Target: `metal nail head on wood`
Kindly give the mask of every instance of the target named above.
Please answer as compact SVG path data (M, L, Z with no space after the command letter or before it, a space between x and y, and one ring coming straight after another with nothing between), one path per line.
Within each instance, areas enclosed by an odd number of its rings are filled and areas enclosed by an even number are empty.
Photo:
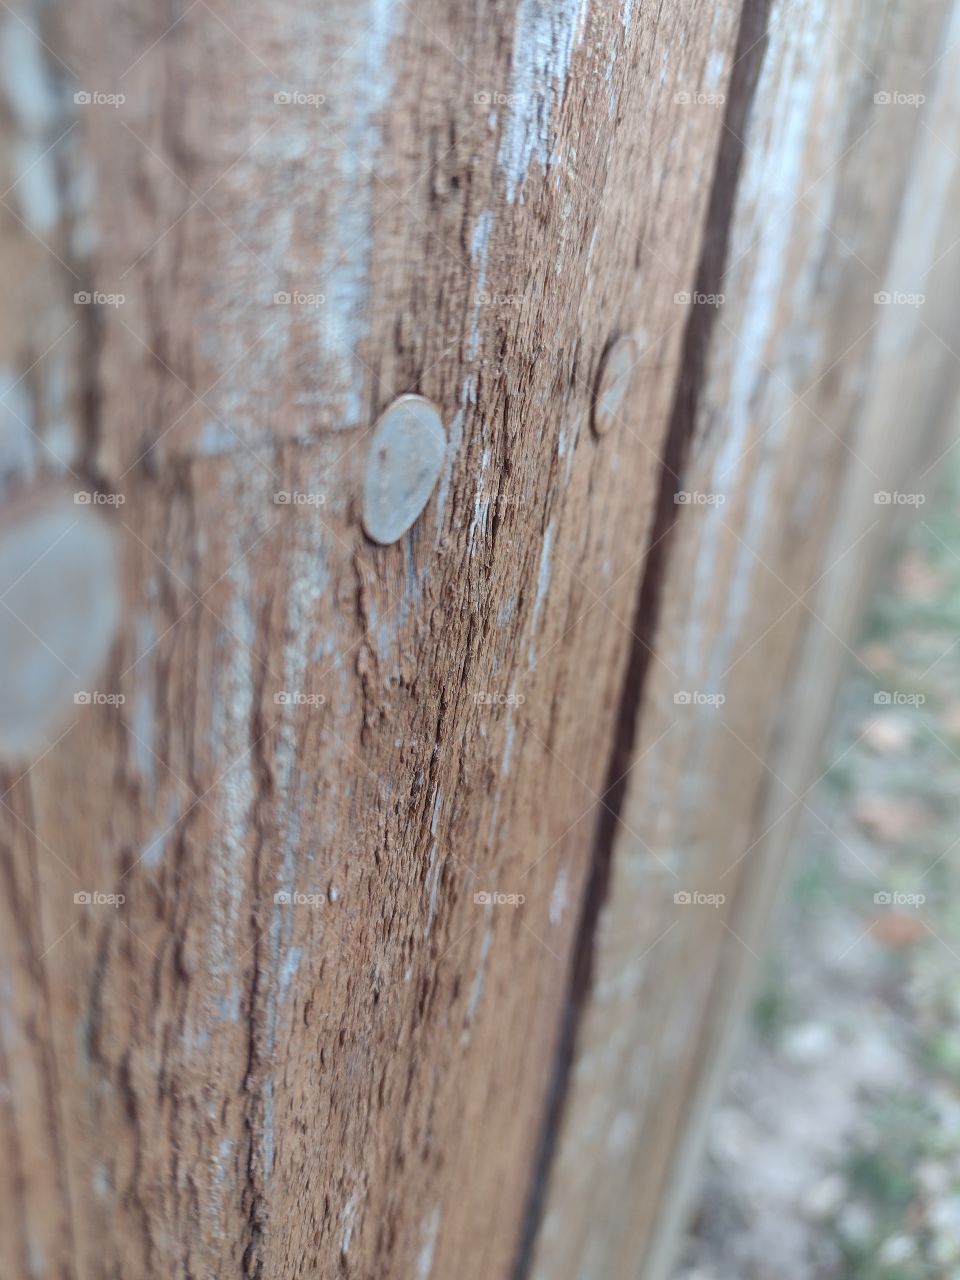
M448 442L439 409L431 401L419 395L405 394L394 401L377 421L368 458L363 497L363 526L370 539L384 546L393 544L412 527L425 508L442 472ZM615 340L603 356L597 378L591 419L594 432L599 437L607 433L619 418L639 356L635 339L627 336Z
M415 522L425 508L442 470L446 453L447 439L439 410L432 402L419 395L407 394L396 399L379 419L375 427L368 459L363 498L363 526L372 540L382 545L394 544Z
M620 418L630 384L632 373L639 360L638 348L634 338L624 335L613 342L607 349L602 358L595 386L591 423L594 433L598 437L605 435Z

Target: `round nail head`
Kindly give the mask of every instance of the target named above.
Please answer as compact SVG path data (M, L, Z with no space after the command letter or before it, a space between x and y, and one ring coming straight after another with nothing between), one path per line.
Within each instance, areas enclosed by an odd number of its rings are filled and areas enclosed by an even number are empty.
M609 346L602 360L596 384L592 416L592 428L598 437L605 435L619 418L629 389L633 370L639 359L637 344L632 337L620 337Z
M445 458L447 441L440 413L433 403L419 395L404 395L395 400L377 421L369 453L363 497L363 524L369 538L382 545L393 544L412 526L423 511L440 476Z

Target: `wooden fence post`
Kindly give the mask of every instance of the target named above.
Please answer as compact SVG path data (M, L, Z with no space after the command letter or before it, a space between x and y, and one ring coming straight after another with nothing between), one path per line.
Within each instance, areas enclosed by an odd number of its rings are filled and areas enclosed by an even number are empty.
M816 769L816 748L865 577L898 506L874 500L931 463L955 398L958 20L949 1L853 3L507 1L499 6L372 0L309 7L201 0L133 11L118 0L24 1L2 15L0 394L2 729L4 1169L0 1173L0 1272L5 1277L610 1278L664 1275L700 1129L796 810Z

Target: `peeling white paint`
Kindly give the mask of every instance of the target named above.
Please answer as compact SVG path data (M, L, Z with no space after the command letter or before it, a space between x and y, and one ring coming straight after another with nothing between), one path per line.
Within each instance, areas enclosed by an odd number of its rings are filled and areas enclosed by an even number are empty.
M487 521L490 503L489 498L484 496L483 492L491 456L490 448L485 448L482 455L480 471L476 486L474 504L474 513L469 530L468 546L471 556L475 552L478 539L478 534L483 537L486 533Z
M778 57L775 48L767 52L757 93L757 103L766 102L779 89L783 58L789 63L789 100L772 116L775 133L760 158L747 154L737 199L740 210L764 209L765 235L754 245L742 242L756 224L752 217L734 217L734 227L746 229L732 244L730 257L739 278L749 275L749 286L737 291L745 300L736 328L740 337L725 398L727 427L707 488L723 494L741 488L750 432L754 427L754 396L759 379L766 377L760 361L775 364L766 348L790 260L788 252L798 207L796 199L807 153L809 122L816 117L812 100L817 88L824 47L817 34L817 19L825 19L825 0L819 0L802 29L789 25L776 30L795 44ZM726 621L720 634L710 636L711 663L707 686L712 691L725 670L745 612L757 561L750 548L759 552L766 514L764 485L775 460L776 451L790 422L787 417L771 429L764 443L761 466L766 474L751 481L748 518L730 582L724 584ZM712 593L719 581L716 566L728 514L720 505L704 509L692 596L701 606L689 621L684 668L691 673L705 669L707 640L704 628ZM765 417L776 423L775 405L765 405ZM798 273L801 281L811 281L812 273ZM785 405L794 399L784 386Z
M255 621L250 606L253 593L249 562L243 557L237 536L235 560L227 576L231 589L223 619L229 630L222 635L225 660L215 666L218 696L215 702L216 718L213 730L218 767L233 766L223 772L215 792L221 836L213 856L208 861L210 880L210 925L206 933L208 941L208 968L215 987L228 987L241 919L247 841L255 782L250 751L238 755L238 744L249 742L254 704L254 650L257 642Z
M343 94L341 102L331 102L334 118L328 161L336 176L329 189L339 191L336 215L325 223L323 278L326 301L322 310L323 327L322 352L335 371L343 371L347 421L362 421L364 369L356 355L368 328L367 309L372 258L374 178L381 147L381 116L389 109L394 81L388 50L398 26L395 0L370 0L356 6L357 37L349 28L344 32L344 50L336 53L338 80L355 91ZM308 76L315 74L315 45L305 52L311 61Z
M260 1147L263 1166L263 1173L265 1178L271 1174L275 1158L275 1126L274 1103L274 1082L271 1076L263 1082L263 1120Z
M0 30L0 78L4 95L12 110L16 128L11 148L12 180L7 195L16 201L24 221L39 237L49 234L59 222L62 212L52 146L66 127L66 114L60 110L54 84L40 39L23 19L11 13Z
M485 210L478 218L471 238L470 253L471 263L476 272L475 298L469 339L467 349L468 358L472 360L477 356L480 340L480 320L486 284L491 234L493 223L493 213Z
M512 704L508 709L507 718L504 735L504 747L501 762L500 776L506 776L510 770L515 739L515 726L513 722L513 714L514 708Z
M532 612L528 653L528 664L530 668L536 667L536 643L538 629L543 608L550 585L552 573L552 557L555 529L554 523L551 521L545 533L539 565L537 591Z
M424 929L424 940L429 939L432 928L436 916L438 888L441 866L437 847L434 843L429 856L427 880L428 895L428 916Z
M429 1218L422 1223L420 1232L422 1243L417 1260L417 1280L429 1280L432 1270L435 1251L442 1218L441 1205L436 1205Z
M158 865L162 858L167 841L172 834L180 813L180 806L176 792L170 792L159 829L156 834L147 840L142 848L139 860L146 869L153 869Z
M293 979L298 972L302 956L301 948L293 947L289 951L280 969L278 977L278 1000L282 1003Z
M344 1206L341 1216L341 1253L348 1254L359 1208L357 1197L352 1195Z
M52 154L42 139L20 138L12 148L14 180L11 190L18 204L24 222L40 237L50 234L59 222L61 214L60 198Z
M568 904L568 875L566 866L562 866L558 873L552 890L548 914L549 922L555 927L561 923L565 910Z
M510 99L498 153L498 164L505 177L507 201L514 203L535 160L546 173L551 152L551 120L555 106L562 100L574 50L583 33L586 0L520 0L515 25L510 86Z
M493 932L493 924L490 907L487 907L487 921L484 932L465 1017L464 1029L461 1038L461 1043L465 1045L469 1044L476 1014L484 990L486 966L492 944Z
M20 17L10 13L0 30L0 72L5 96L15 115L18 127L37 136L54 126L58 115L58 106L52 80L41 41L32 28Z
M154 797L156 780L156 758L153 750L156 720L153 692L153 677L152 664L145 656L143 666L138 665L136 681L132 697L131 719L133 735L130 744L130 750L136 770L145 786L147 802L152 803ZM148 655L153 649L156 642L155 630L151 616L145 612L138 616L135 627L137 652L142 655Z
M12 368L4 366L0 368L0 482L15 476L22 482L29 480L36 472L35 447L37 443L34 434L36 427L33 402L27 381L17 375Z

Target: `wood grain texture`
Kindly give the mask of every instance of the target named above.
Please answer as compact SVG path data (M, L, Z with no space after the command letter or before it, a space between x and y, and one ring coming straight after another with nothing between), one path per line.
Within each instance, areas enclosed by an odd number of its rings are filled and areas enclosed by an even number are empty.
M793 823L825 762L820 753L839 670L856 658L849 646L876 553L889 542L897 509L876 502L878 492L928 488L957 390L955 209L956 205L956 6L799 6L773 4L767 18L768 42L743 139L745 148L720 291L727 300L712 326L695 401L679 396L673 430L691 430L685 462L664 486L704 498L679 507L668 538L645 682L638 696L631 745L634 755L596 923L586 985L533 1275L543 1280L601 1275L666 1277L703 1133L703 1122L747 993ZM884 90L925 95L923 112L873 101ZM876 305L876 293L925 295L923 305ZM676 901L674 894L720 895L720 906Z
M68 478L125 500L105 512L123 553L124 621L100 688L126 701L69 710L62 740L26 773L14 766L4 782L8 1081L2 1272L30 1276L508 1276L517 1251L566 992L567 965L630 652L628 620L639 582L687 312L673 297L691 287L723 118L712 106L677 111L676 94L719 91L731 64L739 8L540 5L530 0L469 10L372 2L315 8L211 1L144 11L113 1L18 15L44 35L43 59L83 193L83 236L49 270L62 307L77 288L124 301L81 306ZM401 392L421 392L440 406L450 437L449 465L424 516L395 548L373 548L358 522L370 429L379 413ZM601 353L623 331L635 335L641 355L624 420L598 444L586 430ZM76 219L64 211L37 234L43 260ZM524 896L522 907L477 903L477 892ZM75 903L75 893L123 895L121 904ZM40 436L55 425L40 402L33 427Z
M950 215L955 199L954 53L929 70L927 112L873 105L877 89L905 90L950 44L946 0L923 5L721 4L512 0L470 7L382 0L315 6L205 0L146 8L81 0L66 8L29 3L4 13L0 341L3 492L23 508L89 491L121 554L124 618L94 700L64 709L59 738L41 758L9 761L2 778L3 1168L0 1172L0 1275L15 1277L612 1277L662 1274L715 1068L730 1024L782 844L804 785L862 575L881 534L872 500L915 447L890 418L904 379L921 441L935 435L955 394ZM407 392L439 406L450 446L426 511L395 546L375 547L360 526L372 428L384 409ZM625 405L602 437L588 429L604 353L625 336L640 354ZM927 293L925 309L873 306L878 288ZM674 907L677 889L726 892L723 909ZM809 714L797 710L810 670L824 673ZM727 294L723 310L682 300L695 292ZM678 490L726 499L674 505Z

